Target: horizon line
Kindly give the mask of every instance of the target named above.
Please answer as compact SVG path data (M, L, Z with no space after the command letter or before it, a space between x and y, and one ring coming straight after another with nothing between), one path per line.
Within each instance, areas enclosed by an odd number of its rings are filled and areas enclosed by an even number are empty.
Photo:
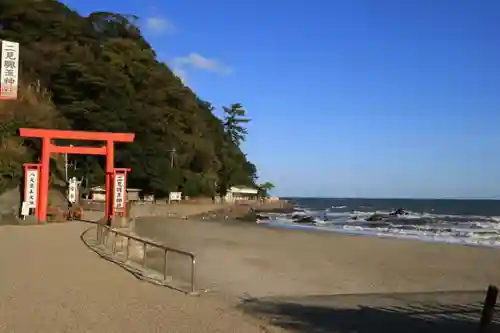
M500 200L500 196L484 197L440 197L436 198L430 197L344 197L334 196L330 197L322 196L280 196L280 198L285 199L358 199L381 200Z

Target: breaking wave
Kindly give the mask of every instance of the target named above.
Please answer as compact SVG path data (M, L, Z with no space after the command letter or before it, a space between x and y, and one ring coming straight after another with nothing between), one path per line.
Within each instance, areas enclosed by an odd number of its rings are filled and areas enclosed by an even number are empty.
M449 214L438 214L431 211L419 213L405 209L403 214L394 214L395 210L371 210L367 207L356 206L360 210L349 210L349 205L333 205L323 209L305 207L298 204L294 212L287 214L270 213L260 214L257 223L265 223L270 226L277 227L300 229L309 229L338 232L347 234L368 235L382 237L391 237L445 243L496 247L500 247L500 216L467 215Z

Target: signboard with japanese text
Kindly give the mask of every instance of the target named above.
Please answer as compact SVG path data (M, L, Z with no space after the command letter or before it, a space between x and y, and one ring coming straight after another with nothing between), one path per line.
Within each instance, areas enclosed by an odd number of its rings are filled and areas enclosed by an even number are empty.
M118 173L115 175L114 194L114 205L115 209L120 209L120 210L124 208L126 200L126 188L125 181L126 183L126 178L125 174Z
M25 200L23 201L27 202L27 204L29 208L36 208L38 195L38 169L27 169L25 175Z
M78 200L77 199L78 186L77 179L74 177L69 180L68 191L68 201L72 203L74 203Z
M169 201L181 201L182 197L182 192L170 192L169 197Z
M20 43L2 40L1 43L1 52L0 75L0 100L13 100L17 99L18 94L19 72L19 44Z

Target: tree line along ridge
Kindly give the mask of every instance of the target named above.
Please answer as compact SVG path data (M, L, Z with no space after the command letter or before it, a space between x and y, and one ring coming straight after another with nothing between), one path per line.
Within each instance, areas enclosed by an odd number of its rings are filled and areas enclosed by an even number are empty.
M35 140L23 140L16 135L19 127L28 127L136 133L135 143L117 146L115 166L132 168L128 183L130 187L136 187L160 196L172 191L181 191L188 196L212 196L225 193L229 187L235 185L256 186L257 170L239 146L247 134L245 124L250 121L242 105L235 103L223 108L224 118L220 119L214 115L214 106L199 97L177 77L167 65L156 58L155 52L142 35L135 17L106 12L96 12L84 17L58 1L50 0L2 0L0 4L0 39L20 42L20 98L16 101L0 102L0 192L19 184L22 177L22 164L39 158L41 144ZM79 166L72 171L74 176L87 178L92 185L102 184L104 178L104 161L101 156L70 156L72 164ZM51 178L56 178L61 169L61 157L54 156Z

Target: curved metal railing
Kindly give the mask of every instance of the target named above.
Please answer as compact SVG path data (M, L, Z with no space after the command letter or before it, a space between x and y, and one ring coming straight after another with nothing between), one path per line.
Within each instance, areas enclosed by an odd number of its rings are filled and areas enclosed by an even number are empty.
M190 283L190 293L196 293L195 274L195 267L196 261L193 253L171 248L164 245L140 238L112 228L99 222L97 225L97 243L107 245L109 237L109 235L113 235L113 242L111 248L112 254L116 255L117 248L116 243L118 235L128 240L126 241L125 262L129 260L130 252L131 240L141 243L143 247L142 266L144 268L146 263L147 255L147 248L150 247L162 250L164 255L163 268L163 276L165 281L169 277L168 272L168 253L175 253L189 258L191 262Z

